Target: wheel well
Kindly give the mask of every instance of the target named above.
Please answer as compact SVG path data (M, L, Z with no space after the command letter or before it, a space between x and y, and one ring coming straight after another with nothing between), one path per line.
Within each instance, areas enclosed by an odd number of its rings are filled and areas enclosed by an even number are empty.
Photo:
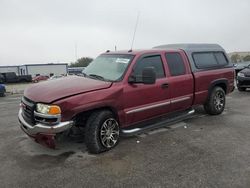
M208 92L207 100L206 101L208 100L212 92L215 87L221 87L224 91L226 95L227 93L227 80L220 80L216 81L210 85Z
M215 86L220 87L225 91L223 92L227 93L227 85L224 83L219 83L217 84L213 87L217 87Z
M89 116L94 112L98 111L107 110L111 111L114 115L118 122L119 122L119 117L117 112L114 108L110 107L102 107L100 108L92 109L87 111L81 112L76 115L74 119L75 119L76 123L76 126L84 127L85 126Z

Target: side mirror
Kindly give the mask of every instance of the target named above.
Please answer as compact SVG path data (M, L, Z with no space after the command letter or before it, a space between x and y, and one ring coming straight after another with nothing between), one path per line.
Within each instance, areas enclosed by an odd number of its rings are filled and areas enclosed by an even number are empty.
M142 72L142 82L145 84L154 84L156 80L156 72L154 68L155 67L145 67Z
M133 74L131 75L130 75L128 79L128 83L132 83L130 84L136 83L136 78Z

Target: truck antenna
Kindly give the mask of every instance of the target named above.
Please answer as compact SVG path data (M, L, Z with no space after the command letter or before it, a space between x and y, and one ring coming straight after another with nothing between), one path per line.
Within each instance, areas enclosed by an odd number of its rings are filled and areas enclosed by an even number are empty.
M131 45L131 49L128 51L132 51L133 46L135 38L135 36L138 24L140 13L141 12L138 12L135 26L134 31L133 37Z

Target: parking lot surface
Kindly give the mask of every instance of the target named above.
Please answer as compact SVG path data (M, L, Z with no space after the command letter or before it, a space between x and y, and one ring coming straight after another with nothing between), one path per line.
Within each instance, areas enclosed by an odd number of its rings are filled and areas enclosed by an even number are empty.
M15 94L19 94L23 93L24 89L29 86L35 83L10 83L8 84L4 84L6 85L6 89L7 93Z
M226 108L223 114L218 116L209 116L204 113L202 108L198 108L195 116L191 119L178 123L166 128L157 129L140 135L122 139L116 148L108 152L98 155L92 155L87 152L82 139L76 138L62 139L55 151L44 147L34 142L29 138L20 130L17 115L19 107L20 95L12 95L0 99L0 187L7 187L118 187L198 187L223 187L227 188L244 187L250 187L250 92L241 92L236 91L227 97L227 101Z

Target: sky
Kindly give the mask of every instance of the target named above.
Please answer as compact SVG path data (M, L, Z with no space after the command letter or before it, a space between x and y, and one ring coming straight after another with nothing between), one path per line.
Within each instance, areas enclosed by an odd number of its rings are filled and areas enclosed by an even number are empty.
M139 19L136 32L133 49L144 49L151 48L157 45L175 43L217 43L223 46L227 52L242 51L250 51L250 0L121 0L104 0L106 1L88 0L0 0L0 66L7 65L11 65L43 63L70 63L81 57L90 57L94 58L107 50L114 50L116 45L117 50L130 49L135 28L137 15L139 14Z

